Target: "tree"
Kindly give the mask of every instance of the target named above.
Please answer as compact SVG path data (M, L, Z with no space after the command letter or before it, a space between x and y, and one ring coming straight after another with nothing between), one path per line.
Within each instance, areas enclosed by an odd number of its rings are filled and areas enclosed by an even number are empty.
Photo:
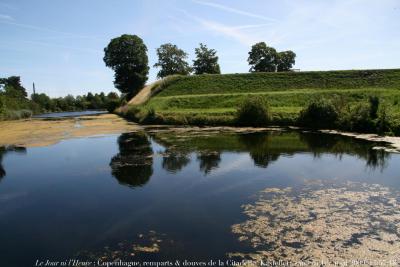
M148 64L147 48L142 39L135 35L130 35L124 34L119 37L112 39L108 45L104 50L105 54L104 59L106 66L114 70L115 74L114 86L123 93L127 94L127 98L132 98L145 84L148 78L149 67Z
M11 77L1 79L0 81L1 87L5 90L6 94L10 96L10 97L21 98L25 98L27 97L27 93L25 88L21 85L21 81L19 76L9 76Z
M290 51L283 51L278 53L277 62L277 70L278 72L285 71L290 71L290 70L295 63L295 59L296 55L294 52L289 50Z
M37 92L36 94L32 94L31 97L32 101L39 105L41 108L47 111L50 111L51 109L51 101L50 97L43 93L38 94Z
M212 49L208 49L207 46L200 43L200 47L195 49L196 58L193 62L193 67L195 74L202 74L206 73L211 74L220 74L220 67L218 63L218 56L216 56L216 50Z
M114 92L110 92L107 96L108 99L111 100L118 100L119 98L118 94Z
M248 62L251 67L250 70L252 72L272 72L276 71L276 64L278 55L276 50L272 47L268 47L265 42L260 42L252 46L251 50L249 53Z
M157 48L158 62L153 66L161 68L157 75L160 78L167 77L165 76L176 74L188 75L191 71L190 67L186 60L187 56L187 53L177 47L177 46L170 43L166 43Z

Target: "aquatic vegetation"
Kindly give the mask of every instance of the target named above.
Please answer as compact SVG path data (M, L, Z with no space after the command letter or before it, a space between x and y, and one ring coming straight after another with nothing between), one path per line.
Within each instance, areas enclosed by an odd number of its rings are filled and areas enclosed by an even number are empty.
M96 250L86 250L78 252L76 256L82 261L90 261L109 262L113 261L137 259L138 257L145 256L151 254L155 254L159 253L164 244L167 246L174 242L171 240L166 240L165 234L161 234L152 230L148 232L143 234L139 234L129 240L124 240L112 245L108 246L104 246L103 248Z
M380 185L350 182L342 183L315 181L309 181L301 188L268 188L262 191L257 201L253 204L244 205L243 209L248 218L246 221L232 226L233 233L237 234L239 240L247 243L253 247L255 251L248 253L231 253L230 257L238 257L255 260L282 260L292 262L302 262L314 263L323 261L327 263L342 262L350 260L378 261L385 262L389 265L389 261L399 260L400 242L400 194Z
M0 122L0 145L16 145L28 147L39 146L45 146L57 143L62 140L80 137L109 134L118 134L123 132L138 131L139 127L113 114L104 114L96 116L84 116L77 118L47 119L40 119L36 118L28 120L16 121L10 121ZM80 126L81 127L76 127L78 121Z

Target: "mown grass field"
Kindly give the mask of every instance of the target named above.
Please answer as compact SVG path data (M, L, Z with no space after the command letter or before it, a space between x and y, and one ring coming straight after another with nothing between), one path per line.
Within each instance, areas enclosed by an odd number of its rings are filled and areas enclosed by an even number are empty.
M300 111L313 99L336 99L336 101L356 104L367 100L371 96L378 96L390 115L392 120L400 120L400 69L391 69L389 70L359 70L271 73L258 73L211 75L177 76L165 83L161 91L150 99L147 103L133 108L137 110L152 110L167 123L184 124L231 124L238 106L248 97L256 95L262 96L268 101L272 115L272 123L280 125L295 124Z

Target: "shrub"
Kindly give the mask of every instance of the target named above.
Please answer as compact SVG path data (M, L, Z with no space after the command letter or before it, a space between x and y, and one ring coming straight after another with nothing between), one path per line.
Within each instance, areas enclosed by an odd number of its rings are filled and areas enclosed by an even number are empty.
M330 102L321 98L320 100L314 100L309 103L308 106L301 111L299 117L299 124L303 126L314 128L332 128L336 125L338 118L338 113L334 105Z
M375 119L378 117L378 112L380 101L378 97L376 96L371 96L369 97L370 111L369 116L370 118Z
M136 106L132 106L124 113L122 113L123 116L130 120L135 121L133 122L138 122L140 118L140 114L141 110Z
M380 107L377 120L376 121L376 129L379 134L385 134L391 132L392 135L393 133L391 129L390 121L392 121L387 113L387 109L385 105L384 105Z
M237 110L235 120L238 125L245 126L264 126L268 124L270 120L270 112L268 104L264 98L258 96L256 97L249 97L241 104Z
M16 120L20 119L29 118L32 116L32 111L30 110L7 110L4 115L4 118L10 120Z
M374 131L375 127L375 125L372 119L371 118L372 113L371 111L371 107L364 104L358 104L351 112L350 117L350 121L351 129L349 130L360 132L367 132Z
M4 115L6 112L6 107L5 102L2 96L0 94L0 117L4 116Z
M153 108L150 108L141 113L140 123L147 124L153 124L157 122L158 121L157 118L155 111Z
M108 112L113 113L117 107L118 108L120 105L120 101L118 100L111 100L106 104L106 108Z

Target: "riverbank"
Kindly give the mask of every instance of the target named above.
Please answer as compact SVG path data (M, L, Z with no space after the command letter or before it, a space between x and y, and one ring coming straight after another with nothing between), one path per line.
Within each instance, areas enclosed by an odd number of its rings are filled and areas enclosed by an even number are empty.
M46 146L54 144L65 139L112 134L136 131L142 128L136 124L131 123L116 115L112 114L103 114L94 116L84 116L72 118L52 119L46 119L36 118L14 121L6 121L0 122L0 146L6 146L11 145L27 147Z
M337 129L346 131L376 133L400 136L400 86L399 81L400 69L390 69L388 70L362 70L328 71L269 73L258 73L184 76L175 75L156 82L144 88L127 104L114 111L120 115L132 121L144 124L161 124L193 126L228 126L251 125L251 119L246 123L237 123L237 111L249 97L261 99L267 104L269 121L265 126L269 125L314 127L319 129L328 128ZM335 116L330 120L323 116L319 122L310 113L307 121L302 115L303 111L318 100L322 102L317 108L334 108Z
M296 127L241 127L219 126L204 126L206 127L192 126L162 125L141 125L127 121L123 118L113 114L103 114L99 115L85 116L70 118L49 119L37 118L14 121L6 121L0 122L0 146L18 146L29 147L46 146L54 144L66 139L114 134L144 130L151 133L158 132L173 132L178 135L184 133L219 133L230 132L246 134L247 133L281 131L294 131L307 132L307 129ZM376 147L376 149L382 149L388 152L400 153L400 137L386 136L381 136L373 134L363 134L348 132L344 132L333 130L319 130L318 132L329 134L333 134L351 137L368 141L382 143L382 146Z

